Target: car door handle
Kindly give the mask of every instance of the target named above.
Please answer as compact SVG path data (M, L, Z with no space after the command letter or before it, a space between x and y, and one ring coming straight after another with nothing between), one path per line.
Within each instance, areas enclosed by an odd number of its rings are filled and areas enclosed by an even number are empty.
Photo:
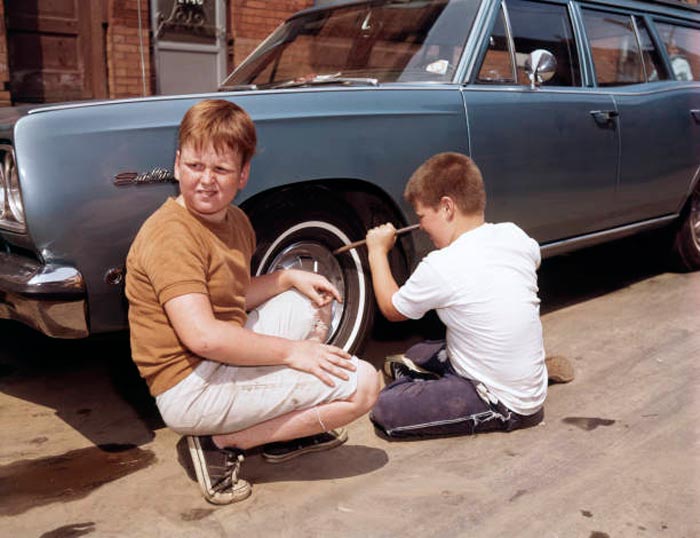
M700 109L691 109L690 112L691 115L696 122L700 123Z
M593 110L589 112L597 123L606 124L610 122L615 118L619 116L619 112L612 110Z

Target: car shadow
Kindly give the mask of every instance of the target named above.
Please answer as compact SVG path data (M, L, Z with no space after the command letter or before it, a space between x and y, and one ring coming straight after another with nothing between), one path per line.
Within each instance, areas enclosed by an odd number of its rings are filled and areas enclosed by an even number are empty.
M541 314L545 314L616 291L670 270L668 231L662 230L631 237L543 260L538 273L539 295L541 302Z
M124 332L95 336L79 340L63 340L46 337L16 322L1 320L0 325L0 340L3 344L0 354L0 392L38 405L49 410L96 445L124 444L138 446L151 442L155 430L164 426L154 402L131 359L128 333Z

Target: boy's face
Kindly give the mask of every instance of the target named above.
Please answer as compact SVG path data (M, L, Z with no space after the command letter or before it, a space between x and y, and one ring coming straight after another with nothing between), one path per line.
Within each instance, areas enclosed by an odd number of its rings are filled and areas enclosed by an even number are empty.
M219 222L224 219L227 208L241 189L246 185L250 170L250 163L242 164L240 155L235 151L228 149L220 153L216 151L211 144L198 151L193 144L187 144L177 151L174 169L175 176L179 181L181 194L178 200L191 212L209 221Z
M440 249L450 244L451 232L448 225L449 223L446 212L441 202L435 209L429 206L425 206L420 200L416 200L414 204L414 210L418 218L420 224L420 228L426 232L429 236L436 248Z

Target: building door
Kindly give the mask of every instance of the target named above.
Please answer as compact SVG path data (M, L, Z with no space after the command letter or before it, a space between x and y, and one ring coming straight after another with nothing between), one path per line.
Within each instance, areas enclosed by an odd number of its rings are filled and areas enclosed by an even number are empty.
M10 78L10 91L14 103L39 103L89 99L106 97L107 87L103 27L103 0L5 0L5 7Z
M177 94L215 91L226 76L226 17L225 0L151 0L153 30L154 61L156 68L157 94Z

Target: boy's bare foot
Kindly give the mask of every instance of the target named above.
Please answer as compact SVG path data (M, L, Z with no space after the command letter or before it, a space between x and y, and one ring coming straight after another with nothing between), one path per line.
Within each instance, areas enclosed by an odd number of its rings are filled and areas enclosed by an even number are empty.
M573 365L571 363L566 357L556 355L554 356L546 357L545 361L548 373L548 380L552 383L567 383L573 380L575 376Z

